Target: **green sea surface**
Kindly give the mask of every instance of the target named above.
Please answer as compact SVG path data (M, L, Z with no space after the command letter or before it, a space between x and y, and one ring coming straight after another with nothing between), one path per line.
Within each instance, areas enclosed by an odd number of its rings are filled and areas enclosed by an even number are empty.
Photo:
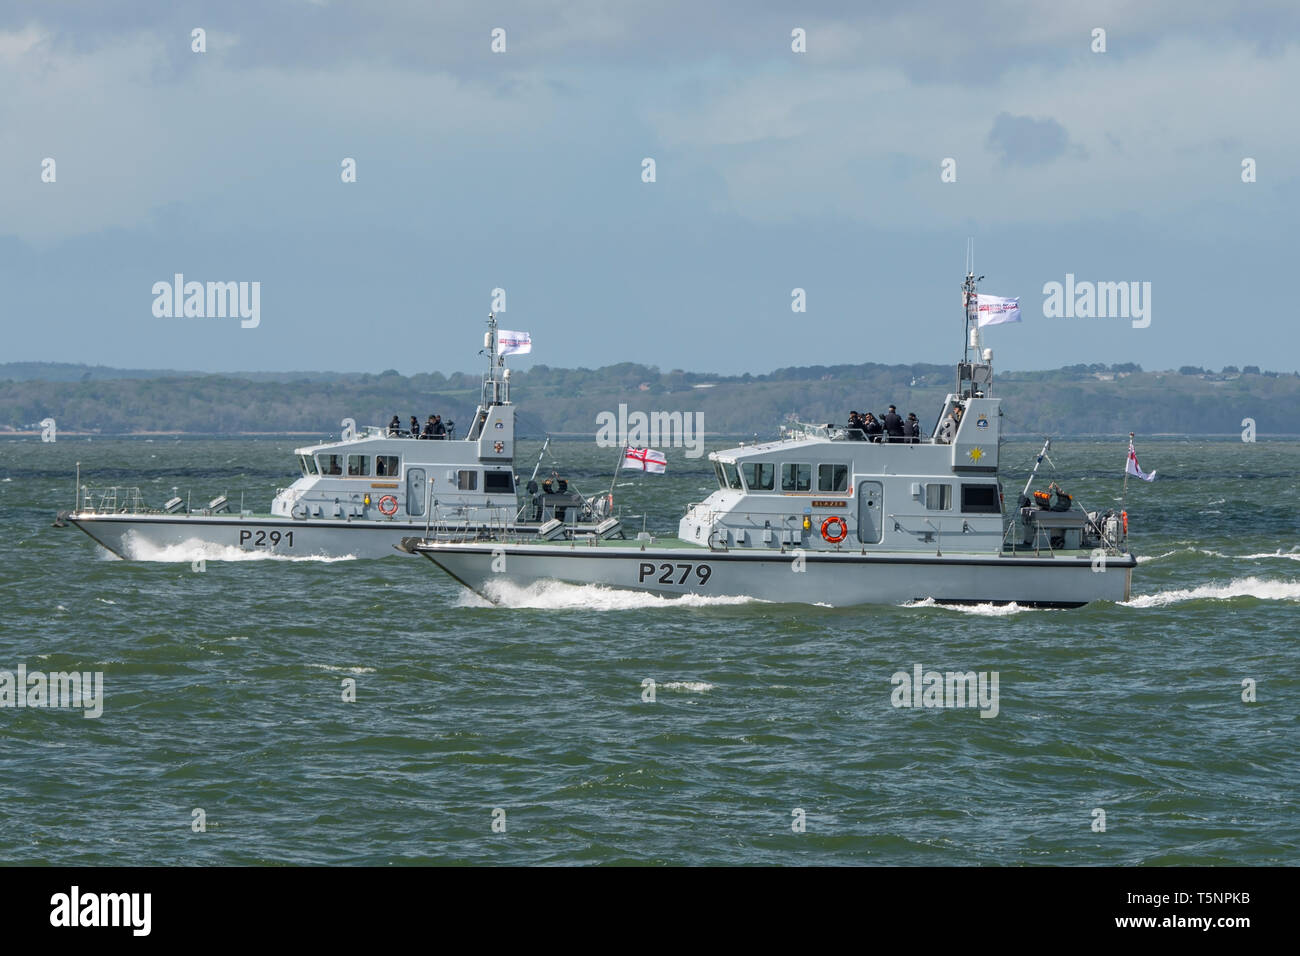
M184 553L162 561L117 561L73 527L52 528L55 511L72 507L77 461L85 484L139 486L151 505L192 489L195 502L223 493L260 512L295 475L291 439L0 439L0 670L103 672L102 715L87 719L84 708L0 707L0 861L11 864L1006 864L1298 864L1300 857L1297 613L1300 608L1300 446L1293 442L1143 441L1138 450L1155 483L1129 482L1130 545L1139 556L1131 601L1072 610L932 606L827 608L707 598L679 599L560 584L516 591L489 607L420 558L208 560L198 573ZM620 474L614 492L632 527L672 534L684 509L714 487L709 463L670 449L667 476ZM1054 477L1091 509L1119 508L1126 441L1057 443L1037 485ZM999 712L987 719L975 708L895 708L893 674L923 670L999 673ZM589 495L609 489L614 454L586 442L551 445L567 476ZM1008 441L1001 451L1008 500L1020 489L1040 442ZM524 443L516 469L526 476L540 443Z

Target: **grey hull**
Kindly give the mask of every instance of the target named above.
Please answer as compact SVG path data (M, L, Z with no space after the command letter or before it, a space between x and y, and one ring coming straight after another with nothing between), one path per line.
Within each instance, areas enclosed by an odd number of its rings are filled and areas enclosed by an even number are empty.
M524 587L543 581L601 585L670 595L741 596L776 602L842 606L877 603L898 604L927 599L943 603L1011 603L1039 607L1070 607L1100 600L1127 601L1135 559L1130 555L1110 558L1097 570L1088 556L1041 557L958 554L948 555L892 553L807 553L798 572L794 555L775 552L716 552L694 548L650 548L599 546L490 545L425 542L414 548L455 579L492 601L500 597L493 584L501 581Z
M425 532L423 519L378 521L358 519L352 521L311 519L307 520L267 516L198 516L85 514L68 516L67 520L114 554L130 560L187 560L200 557L215 559L234 554L223 549L254 553L261 552L290 557L339 557L376 558L409 554L397 548L403 538Z

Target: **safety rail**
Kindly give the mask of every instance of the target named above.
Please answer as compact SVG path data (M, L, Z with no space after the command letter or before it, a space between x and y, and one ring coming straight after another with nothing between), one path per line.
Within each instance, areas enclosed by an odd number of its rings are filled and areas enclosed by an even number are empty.
M1127 553L1123 540L1123 532L1117 522L1114 536L1107 535L1105 515L1094 519L1091 513L1076 502L1070 511L1057 513L1081 513L1085 519L1085 528L1100 542L1097 546L1108 555L1121 555ZM1023 543L1024 523L1020 520L1022 509L1018 509L1004 515L1004 532L1002 538L1002 551L1013 553L1021 549L1029 550L1030 546ZM1036 527L1032 549L1037 557L1045 549L1053 557L1057 550L1066 550L1053 547L1051 534L1042 535ZM1044 540L1046 548L1041 544Z
M832 423L817 424L797 422L792 424L781 425L779 431L781 440L822 439L832 441L865 441L874 443L897 444L947 444L932 437L921 436L916 438L892 437L886 435L868 436L862 429L852 429L847 426Z
M161 513L160 509L145 506L141 489L134 486L112 486L102 490L95 490L83 485L79 490L77 510L82 513L103 514L116 514Z

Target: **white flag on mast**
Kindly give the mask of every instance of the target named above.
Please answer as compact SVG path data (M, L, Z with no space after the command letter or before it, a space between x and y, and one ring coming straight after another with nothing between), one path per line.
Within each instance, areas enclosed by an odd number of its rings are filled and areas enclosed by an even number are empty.
M1019 302L1019 297L1009 298L980 294L976 294L977 322L978 327L1017 322L1021 321Z
M1156 476L1156 470L1148 474L1142 471L1139 465L1135 450L1132 436L1131 435L1129 446L1126 465L1126 473L1132 475L1145 481L1153 481Z
M498 354L503 356L513 354L526 354L531 352L531 338L528 332L507 331L502 329L497 331L497 338Z
M623 465L624 469L635 469L660 474L666 473L666 456L661 452L647 448L639 449L625 446Z

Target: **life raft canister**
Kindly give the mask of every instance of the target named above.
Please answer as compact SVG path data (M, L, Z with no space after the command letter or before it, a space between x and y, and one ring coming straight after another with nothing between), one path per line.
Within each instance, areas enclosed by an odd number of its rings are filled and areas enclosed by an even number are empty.
M831 543L838 543L844 540L847 535L847 525L844 519L837 515L833 515L824 520L821 526L821 534L824 539ZM838 524L838 534L832 535L829 530L832 524Z
M398 508L398 503L396 498L391 495L385 495L378 500L378 509L384 516L391 516L395 514Z

